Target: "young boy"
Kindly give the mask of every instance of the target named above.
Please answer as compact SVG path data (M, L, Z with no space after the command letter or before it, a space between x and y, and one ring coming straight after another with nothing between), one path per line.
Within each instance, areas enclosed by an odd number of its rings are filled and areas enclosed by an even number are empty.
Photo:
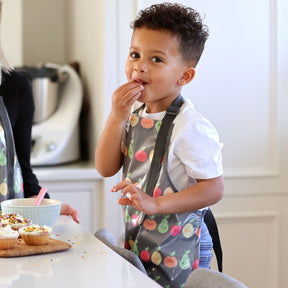
M168 107L180 94L182 87L190 82L195 74L195 68L200 58L208 36L207 27L202 24L200 16L195 10L176 4L166 3L152 6L140 12L139 16L133 24L133 31L130 50L126 66L127 83L118 88L113 94L111 111L95 152L95 167L103 177L113 176L123 165L123 181L112 187L112 192L122 191L123 198L119 199L119 204L123 205L123 212L126 225L125 246L137 254L143 262L148 275L164 287L182 287L192 270L199 266L208 268L211 260L212 241L203 219L205 209L222 199L224 188L221 149L217 132L211 123L198 113L189 100L184 100L179 113L174 120L169 145L165 152L162 168L154 191L147 191L147 176L150 166L159 127ZM144 107L135 115L130 116L132 106L136 101L144 103ZM201 226L200 249L200 265L197 256L197 239L200 235L200 229L195 229L198 220Z

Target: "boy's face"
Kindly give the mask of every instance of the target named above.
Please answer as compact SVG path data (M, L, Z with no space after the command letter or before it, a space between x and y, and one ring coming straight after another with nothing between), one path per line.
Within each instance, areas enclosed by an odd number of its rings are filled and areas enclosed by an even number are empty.
M183 82L183 78L188 77L185 75L188 65L183 59L179 52L178 47L179 43L176 37L172 35L169 31L161 31L142 28L136 28L133 33L130 50L126 65L126 74L128 81L134 81L142 83L144 88L138 101L146 103L147 108L147 112L152 113L159 112L167 109L171 102L177 97L181 90L182 85L188 84Z

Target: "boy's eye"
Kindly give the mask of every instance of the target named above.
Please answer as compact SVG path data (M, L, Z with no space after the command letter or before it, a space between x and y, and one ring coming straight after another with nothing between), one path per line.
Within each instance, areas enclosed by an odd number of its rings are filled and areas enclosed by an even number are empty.
M154 62L158 62L156 63L160 62L163 62L161 58L155 56L155 57L152 58L153 63Z
M129 55L133 58L139 58L140 56L138 53L134 52L133 52Z

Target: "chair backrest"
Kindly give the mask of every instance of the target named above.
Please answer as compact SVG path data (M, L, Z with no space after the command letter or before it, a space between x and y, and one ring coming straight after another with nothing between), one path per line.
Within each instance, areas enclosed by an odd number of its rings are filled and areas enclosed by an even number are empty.
M115 252L124 258L133 265L145 274L147 274L143 264L142 263L140 259L136 254L131 251L124 248L118 246L116 240L113 235L109 230L103 228L98 230L97 230L94 235L97 238L110 248Z
M226 274L210 269L199 268L191 272L191 273L188 278L184 287L185 288L249 288L239 281L233 278Z

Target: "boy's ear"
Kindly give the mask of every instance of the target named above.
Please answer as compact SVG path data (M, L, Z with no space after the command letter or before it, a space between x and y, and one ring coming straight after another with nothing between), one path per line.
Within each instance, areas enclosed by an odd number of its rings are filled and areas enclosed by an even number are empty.
M178 84L182 86L183 85L185 85L189 83L194 78L195 74L195 69L193 67L189 66L188 68L187 66L183 72L182 77L178 80Z

